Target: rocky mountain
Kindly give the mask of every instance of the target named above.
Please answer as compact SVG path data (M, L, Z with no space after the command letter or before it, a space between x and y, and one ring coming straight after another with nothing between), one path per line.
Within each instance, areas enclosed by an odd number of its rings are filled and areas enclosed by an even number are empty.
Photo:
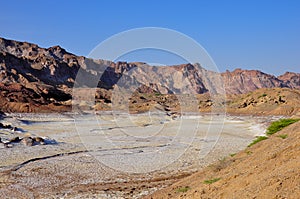
M299 73L287 72L285 74L278 76L278 79L284 82L287 86L291 88L300 89L300 75Z
M300 73L295 73L287 72L280 76L276 77L273 75L267 74L257 70L247 70L237 69L231 72L227 71L224 73L222 73L223 79L224 80L227 93L233 94L242 93L246 93L261 88L272 88L276 87L285 88L283 87L289 88L300 89Z
M231 94L236 93L246 93L261 88L283 87L288 87L288 85L284 82L272 75L266 74L260 71L254 70L245 70L237 69L232 72L228 71L222 74L225 83L226 91Z
M300 89L300 74L288 72L278 77L254 70L245 70L237 69L232 72L218 73L207 70L198 64L186 64L174 66L158 67L148 65L144 63L134 62L136 63L119 62L115 63L110 61L100 60L94 60L81 56L77 56L68 52L59 46L47 48L42 48L35 44L4 39L0 37L0 104L3 110L11 108L11 110L20 109L20 106L25 106L24 111L38 111L50 105L54 107L65 105L72 99L72 94L73 88L93 88L98 87L96 98L102 102L109 103L112 89L118 88L129 89L131 93L135 91L144 92L155 92L163 94L169 94L173 93L180 94L222 93L226 88L226 93L231 94L246 93L261 88L283 87L296 89Z

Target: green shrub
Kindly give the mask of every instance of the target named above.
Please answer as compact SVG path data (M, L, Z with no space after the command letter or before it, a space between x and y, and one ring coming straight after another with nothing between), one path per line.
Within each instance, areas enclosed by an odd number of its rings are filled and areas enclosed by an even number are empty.
M264 136L261 136L257 137L254 141L253 139L252 143L251 143L247 146L249 147L261 141L268 139L268 137Z
M289 136L286 134L282 134L280 135L277 136L283 139L285 139Z
M271 123L271 124L267 129L266 135L271 135L281 130L285 127L296 122L300 120L300 119L281 119L279 120Z
M207 184L211 184L220 180L222 178L215 178L213 179L206 180L202 183Z
M187 192L187 191L191 189L189 186L185 186L187 187L182 187L177 189L176 192L181 193Z
M233 157L237 154L235 153L229 154L231 157Z
M217 172L225 168L231 164L232 163L232 159L230 160L226 160L226 157L222 157L224 158L220 158L219 161L216 162L208 166L215 172Z
M260 95L258 98L266 97L268 95L264 93L265 94Z

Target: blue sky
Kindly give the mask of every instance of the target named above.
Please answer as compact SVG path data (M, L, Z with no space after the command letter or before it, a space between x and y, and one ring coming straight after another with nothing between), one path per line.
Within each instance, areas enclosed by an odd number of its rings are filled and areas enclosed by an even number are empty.
M180 1L170 0L160 1L156 0L148 1L144 0L118 1L60 1L56 0L48 1L20 1L8 0L1 2L0 23L0 37L36 43L43 47L49 47L55 45L59 45L75 54L86 56L99 43L113 35L132 28L149 27L160 27L173 29L185 34L200 43L208 52L216 63L220 71L231 70L236 68L257 69L276 75L289 71L300 72L300 1L258 0L235 0ZM142 61L154 63L175 64L181 60L162 55L153 56L156 54L147 52L123 57L129 61Z

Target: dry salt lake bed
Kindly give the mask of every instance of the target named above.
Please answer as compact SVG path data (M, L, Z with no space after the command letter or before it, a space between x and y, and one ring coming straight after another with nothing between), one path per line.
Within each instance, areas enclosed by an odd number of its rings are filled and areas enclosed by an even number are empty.
M244 149L257 136L263 134L267 125L275 117L234 116L214 115L186 114L174 119L164 113L136 114L129 115L124 113L106 112L100 112L96 114L77 115L73 114L11 114L2 120L2 124L10 124L17 127L14 131L7 129L0 129L0 137L4 143L15 137L41 137L45 139L46 145L25 146L20 142L12 143L9 148L5 147L0 147L0 198L139 198L173 183L180 178L187 176L209 164Z

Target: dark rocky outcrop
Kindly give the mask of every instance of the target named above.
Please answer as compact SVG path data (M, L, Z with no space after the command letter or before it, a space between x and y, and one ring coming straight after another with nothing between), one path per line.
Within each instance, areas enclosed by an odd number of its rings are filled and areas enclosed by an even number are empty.
M6 141L2 141L2 138L0 138L1 147L0 148L9 148L13 147L13 146L21 143L26 146L44 145L47 144L55 144L57 143L53 140L45 140L44 138L40 137L36 137L26 136L21 138L17 136L18 137L14 137Z

